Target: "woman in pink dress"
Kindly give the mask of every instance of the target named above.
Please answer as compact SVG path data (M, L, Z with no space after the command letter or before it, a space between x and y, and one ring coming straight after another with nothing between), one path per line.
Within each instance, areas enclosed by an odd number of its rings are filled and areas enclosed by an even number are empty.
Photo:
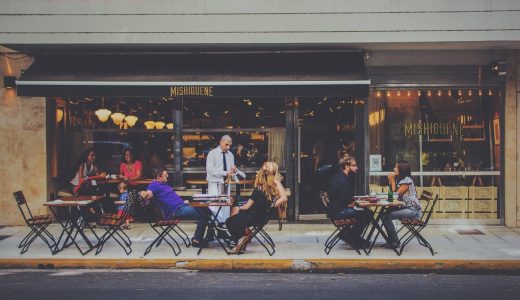
M134 154L132 149L128 148L123 150L122 161L120 167L120 176L122 180L128 181L130 185L132 181L142 179L142 163L138 160L134 160Z

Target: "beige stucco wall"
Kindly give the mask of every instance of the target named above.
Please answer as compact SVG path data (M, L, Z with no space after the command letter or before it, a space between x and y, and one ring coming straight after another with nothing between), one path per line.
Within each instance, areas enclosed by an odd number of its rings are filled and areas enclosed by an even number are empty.
M31 98L17 97L14 89L6 89L3 85L3 76L20 76L20 71L27 68L33 60L29 57L24 57L18 54L0 56L0 164L1 168L0 177L0 224L5 225L22 224L23 220L12 195L14 191L21 190L25 193L33 214L40 214L47 213L47 209L41 205L46 201L47 193L46 124L46 107L44 98ZM0 47L0 52L5 52L10 50Z

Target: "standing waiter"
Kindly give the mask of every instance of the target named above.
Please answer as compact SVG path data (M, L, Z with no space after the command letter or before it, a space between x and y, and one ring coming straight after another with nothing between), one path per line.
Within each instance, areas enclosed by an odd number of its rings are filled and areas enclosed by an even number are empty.
M206 162L206 167L207 175L206 179L208 182L208 194L221 194L225 191L218 189L224 186L224 181L228 176L234 177L238 174L244 179L246 175L235 167L234 156L229 150L232 144L232 140L229 135L225 135L221 138L219 146L211 150L208 154ZM223 207L218 216L218 222L223 223L229 216L229 207ZM216 207L211 208L215 211L219 208Z

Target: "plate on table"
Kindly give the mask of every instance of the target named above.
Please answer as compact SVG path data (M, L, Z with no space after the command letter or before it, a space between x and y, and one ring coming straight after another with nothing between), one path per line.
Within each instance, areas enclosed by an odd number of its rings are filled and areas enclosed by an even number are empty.
M90 200L84 200L77 202L81 205L84 205L89 204L93 201Z

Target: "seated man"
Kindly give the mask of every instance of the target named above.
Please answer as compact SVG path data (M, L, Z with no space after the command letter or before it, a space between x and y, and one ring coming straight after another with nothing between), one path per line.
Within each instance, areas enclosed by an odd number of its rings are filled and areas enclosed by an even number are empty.
M172 219L193 219L198 221L194 236L192 239L192 245L195 247L207 247L207 242L203 238L208 222L208 212L202 209L198 211L196 208L190 206L178 196L172 187L167 184L168 173L164 167L157 167L152 170L154 181L148 185L146 191L141 191L141 197L148 200L154 197L165 218Z
M361 235L372 217L370 210L356 210L354 207L354 202L353 198L354 194L354 178L358 168L354 157L350 157L346 158L341 158L338 163L340 171L332 177L329 183L328 192L330 200L329 210L327 214L330 218L335 219L356 218L357 222L342 238L348 243L357 248L365 248L368 246L368 242L363 239Z

